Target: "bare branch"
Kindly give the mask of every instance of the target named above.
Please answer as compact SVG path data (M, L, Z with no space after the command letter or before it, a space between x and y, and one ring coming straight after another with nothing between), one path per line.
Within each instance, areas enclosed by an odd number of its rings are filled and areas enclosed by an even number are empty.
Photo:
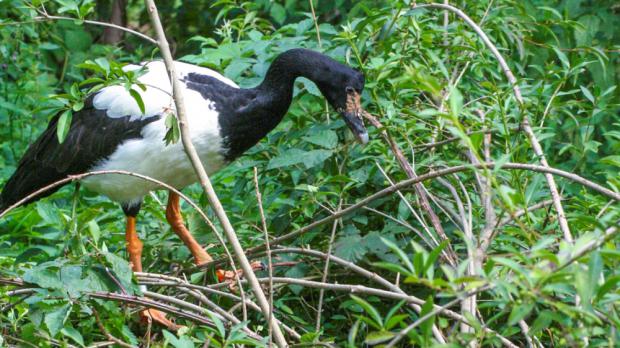
M418 5L414 3L412 9L430 8L448 10L454 13L468 24L482 40L495 57L512 87L515 98L521 107L524 107L524 101L517 80L502 55L483 30L466 14L462 10L450 5L437 3ZM573 239L568 224L561 201L562 200L553 177L550 173L545 173L545 177L551 194L558 217L558 221L566 241L572 243ZM540 144L530 124L529 117L523 112L522 128L528 137L532 146L532 148L542 166L550 168Z

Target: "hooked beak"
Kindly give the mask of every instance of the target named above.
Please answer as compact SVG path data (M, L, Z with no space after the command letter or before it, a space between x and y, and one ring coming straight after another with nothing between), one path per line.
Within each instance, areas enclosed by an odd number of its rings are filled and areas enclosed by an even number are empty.
M363 110L360 104L360 95L354 91L347 94L347 100L345 109L339 110L345 121L345 122L352 132L360 144L365 145L369 140L368 132L365 127L363 122L362 115Z

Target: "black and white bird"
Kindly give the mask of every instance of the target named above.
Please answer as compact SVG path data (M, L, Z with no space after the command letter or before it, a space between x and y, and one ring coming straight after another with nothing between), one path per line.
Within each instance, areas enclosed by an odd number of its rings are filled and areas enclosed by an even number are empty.
M124 86L109 86L89 97L83 109L73 115L72 123L64 142L58 143L56 128L59 116L53 118L47 128L25 153L15 172L6 183L0 195L0 212L41 188L69 176L90 171L120 170L138 173L157 179L179 189L196 182L197 178L180 142L168 145L163 141L166 133L165 115L175 109L169 80L163 61L153 61L129 66L124 69L135 70L145 67L149 70L138 79L147 89L133 88L140 93L145 106L144 113ZM343 116L346 123L361 143L368 142L368 135L361 118L360 95L364 87L363 74L320 53L305 49L292 49L281 54L274 60L261 84L254 88L242 89L229 79L210 69L175 61L175 67L184 88L185 102L191 139L208 173L212 173L225 166L258 142L277 126L286 113L292 101L294 80L298 77L305 77L313 81L330 104ZM145 195L158 188L156 184L126 175L107 174L84 178L81 183L89 189L102 194L119 203L127 217L126 240L133 271L141 271L141 245L135 229L135 218ZM170 191L166 216L172 228L189 248L198 265L212 260L208 253L196 242L184 225L179 208L179 197ZM150 309L142 314L166 325L174 325L159 312ZM53 193L57 188L31 199L28 203Z

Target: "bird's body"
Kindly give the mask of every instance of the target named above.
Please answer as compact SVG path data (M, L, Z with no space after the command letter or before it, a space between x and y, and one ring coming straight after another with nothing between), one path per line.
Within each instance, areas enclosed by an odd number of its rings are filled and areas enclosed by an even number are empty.
M58 140L57 130L60 114L53 118L47 128L29 148L21 159L15 172L4 185L0 198L0 215L10 206L25 199L34 192L69 176L91 171L119 170L141 174L158 180L179 189L195 182L197 178L180 142L167 144L165 138L167 131L166 120L175 110L169 78L162 61L155 61L136 65L125 66L129 70L148 70L137 78L145 90L138 85L131 86L131 90L139 92L144 105L143 113L138 102L124 86L108 86L87 98L82 109L74 113L69 131L61 144ZM279 55L271 65L262 83L255 88L243 89L217 72L204 68L180 62L175 63L184 94L191 139L207 172L213 173L241 155L264 137L282 120L292 101L293 83L300 75L314 81L330 104L343 115L345 122L361 142L369 140L361 118L360 94L364 86L364 78L362 74L319 53L303 49L293 49ZM86 178L81 183L91 190L103 194L120 203L127 218L126 236L128 253L134 271L142 271L141 258L142 246L136 230L136 219L143 197L158 186L136 177L119 174L104 174ZM212 258L193 237L184 225L179 206L179 196L171 190L166 211L166 218L174 231L192 252L196 264L208 263ZM150 309L141 313L171 328L175 326L160 312ZM57 188L29 198L26 204L53 193ZM229 278L229 273L219 270L218 277Z
M106 111L108 117L124 117L128 115L135 120L152 118L156 119L142 127L139 137L128 139L117 145L111 155L96 162L89 171L121 170L138 173L158 180L180 189L196 181L195 172L184 152L181 142L167 145L164 140L167 129L165 123L167 113L175 111L169 80L159 78L167 75L162 61L156 61L145 64L150 70L138 79L147 86L146 91L141 91L141 96L148 109L142 114L135 100L123 86L106 87L94 97L93 104L94 108ZM187 87L189 73L201 76L210 76L234 88L238 88L233 82L213 71L183 63L175 62L176 68L180 75L183 86L191 139L208 174L215 172L226 164L226 151L218 118L219 114L214 101L203 98L200 93ZM139 203L144 195L157 188L157 184L126 175L110 174L90 177L82 181L84 186L123 204L132 205ZM140 68L131 65L129 69Z
M139 93L144 104L144 113L126 88L118 85L106 87L87 99L83 109L74 113L71 127L63 143L59 143L56 134L57 115L50 123L48 127L22 158L15 173L6 184L0 196L0 212L34 191L71 175L92 171L121 170L137 173L154 178L180 189L196 181L193 169L185 154L181 143L166 144L166 115L176 112L169 80L163 61L153 61L137 65L127 65L126 70L147 70L137 79L146 89L135 86L131 88ZM335 91L333 85L354 84L356 93L363 89L363 75L314 51L295 49L281 54L271 66L263 83L254 88L242 89L229 79L210 69L180 62L174 62L184 93L191 139L208 173L213 173L242 154L261 139L279 123L290 106L294 81L299 75L309 78L316 83L332 104L339 103L338 110L344 113L347 95L353 88L346 93L344 87ZM82 181L84 186L120 203L124 208L137 207L147 193L157 188L156 184L117 173L90 177ZM351 128L351 119L356 122L356 115L344 117ZM50 190L30 201L52 194L55 190Z

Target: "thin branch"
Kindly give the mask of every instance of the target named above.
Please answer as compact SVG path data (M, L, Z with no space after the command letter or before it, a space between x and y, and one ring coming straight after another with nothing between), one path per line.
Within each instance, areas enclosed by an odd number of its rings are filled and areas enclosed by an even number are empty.
M44 22L49 21L65 21L82 22L88 24L99 26L107 27L116 29L121 30L134 35L155 45L157 45L157 41L150 37L137 31L121 26L110 23L90 20L83 20L76 18L67 17L59 16L51 16L41 12L41 16L35 16L32 20L28 21L16 22L8 22L0 23L0 27L7 26L29 24Z
M386 348L394 347L400 341L412 330L434 316L441 313L447 309L457 304L462 301L466 298L474 296L481 292L488 290L492 287L489 286L485 286L471 291L459 296L455 299L441 306L436 306L436 308L419 318L414 322L398 333L385 347Z
M329 271L330 261L329 257L332 253L333 246L339 220L334 220L331 231L330 238L328 244L327 256L325 259L322 278L321 282L326 283ZM319 293L319 298L317 308L317 315L315 325L315 331L319 332L320 328L322 312L324 297L324 289L321 289ZM336 209L340 210L342 206L342 196L339 200L338 208Z
M484 31L466 14L462 10L450 5L437 3L418 5L414 3L412 9L432 8L439 9L448 10L454 13L468 24L482 40L495 57L509 82L512 87L515 98L520 106L524 108L524 101L517 80L508 65L506 61L497 48L491 41ZM573 239L564 211L562 204L562 199L556 185L554 177L549 173L545 173L545 177L552 197L557 214L559 224L564 236L564 238L567 242L572 243ZM524 112L521 126L523 130L529 138L533 150L542 166L548 168L550 168L540 144L530 124L529 117Z
M286 340L280 328L274 321L270 311L269 303L258 281L250 263L237 237L234 229L212 185L207 173L191 140L184 100L183 91L175 69L174 63L154 0L144 0L145 4L156 33L159 47L171 81L172 88L178 122L184 149L199 179L201 185L213 210L220 221L228 240L232 245L245 276L249 282L265 318L273 324L276 344L280 347L287 347Z
M274 309L273 304L274 297L273 296L273 271L272 258L271 251L269 243L269 237L263 205L262 200L262 196L259 188L258 177L258 171L256 167L253 168L255 191L257 200L265 242L266 253L268 261L269 292L269 304L270 312L268 322L269 343L269 347L271 347L273 339L273 313Z
M98 311L93 307L90 308L93 312L96 321L99 328L107 339L123 347L130 348L137 348L137 347L127 343L116 337L111 334L105 327L101 321Z
M378 199L392 194L399 190L417 183L455 173L485 168L496 170L503 169L524 170L542 173L547 173L563 177L584 186L616 201L620 201L620 194L575 174L551 167L545 167L540 165L517 163L506 163L499 165L491 162L475 165L460 165L431 172L417 177L413 179L409 179L402 181L375 193L346 208L297 230L276 238L272 240L271 245L277 245L303 234L315 228L347 215L367 205L371 202ZM263 250L264 246L257 246L247 250L246 254L252 254L257 252ZM224 260L214 260L212 264L220 264ZM200 266L200 268L207 267L212 263Z
M390 147L400 166L409 178L413 179L417 177L414 170L398 145L376 117L367 112L363 111L362 114L371 124L381 131L381 134ZM419 182L414 187L423 209L427 213L438 236L443 240L449 240L448 236L446 235L439 218L435 213L430 205L428 198L421 182ZM450 263L455 264L456 256L449 243L446 249Z

